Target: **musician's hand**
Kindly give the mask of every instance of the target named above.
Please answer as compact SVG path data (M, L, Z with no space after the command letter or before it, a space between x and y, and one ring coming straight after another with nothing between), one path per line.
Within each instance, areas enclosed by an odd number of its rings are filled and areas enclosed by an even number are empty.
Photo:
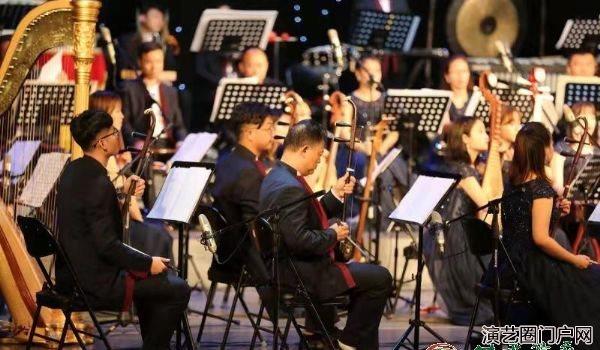
M335 185L333 186L331 190L336 197L341 199L348 194L352 194L356 183L356 179L347 172L342 177L337 180ZM346 183L349 176L350 180Z
M167 265L170 261L170 259L168 259L161 257L152 257L152 261L151 265L150 272L151 275L155 275L159 274L163 272L168 269Z
M339 222L341 223L336 223L330 226L329 228L334 230L336 233L337 237L337 241L341 241L348 237L349 233L349 228L347 224L343 222Z
M569 214L571 209L571 201L561 197L558 201L558 205L561 211L561 216L565 216Z
M575 255L572 262L577 268L581 269L585 269L589 267L589 266L592 262L591 258L585 255Z
M138 139L134 141L134 148L139 149L137 150L141 150L143 148L144 144L144 140L143 140Z
M139 176L133 175L126 179L124 183L123 190L127 194L131 185L133 180L135 180L135 184L136 186L133 195L137 197L141 197L143 195L145 188L145 181L141 178Z

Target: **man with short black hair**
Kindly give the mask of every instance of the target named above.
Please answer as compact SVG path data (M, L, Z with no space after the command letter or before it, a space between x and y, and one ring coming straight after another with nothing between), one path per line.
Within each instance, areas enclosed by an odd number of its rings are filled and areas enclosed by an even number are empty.
M334 261L333 248L348 236L349 230L345 223L337 222L331 225L328 219L342 214L342 203L344 196L352 193L355 182L353 176L347 184L347 172L326 195L319 200L309 200L280 211L277 226L283 245L282 254L289 254L293 262L310 294L318 300L326 300L344 293L349 293L351 301L346 326L339 339L341 349L378 349L378 328L385 304L392 287L392 279L388 270L381 266L354 262L346 264ZM263 181L260 192L260 210L266 210L301 199L312 192L304 178L315 170L324 150L325 131L319 124L311 120L305 120L291 127L284 142L284 150L281 160L269 173ZM294 273L287 267L282 267L281 282L292 287L296 285ZM330 323L327 327L331 330L333 321L325 315L324 320Z
M187 133L182 117L177 90L171 86L165 84L160 81L160 75L163 71L164 54L159 43L150 42L141 44L138 55L141 71L140 79L123 82L121 93L123 105L123 113L128 126L137 132L146 133L149 125L149 120L143 113L147 108L152 108L156 116L156 125L154 131L154 136L159 137L159 141L154 144L158 147L172 148L184 140ZM128 144L134 143L127 133L125 137ZM161 132L170 126L167 131ZM143 141L138 139L138 143Z
M597 63L595 55L591 51L583 50L572 52L569 56L567 64L566 71L568 75L583 77L592 77L596 75L597 67Z
M123 227L119 200L115 188L107 176L106 165L110 157L116 155L121 147L118 129L113 127L113 118L104 111L88 110L72 120L70 127L71 133L84 152L84 156L69 163L64 170L58 183L57 211L59 240L75 270L82 287L93 307L97 309L128 310L130 302L135 301L143 340L143 349L168 349L172 334L181 318L189 300L190 290L186 282L172 274L166 274L169 260L161 257L151 257L123 243ZM56 267L57 288L67 293L73 289L69 273L63 261L58 259ZM133 176L125 180L124 191L128 191L134 178L136 181L135 195L140 196L144 190L144 181ZM138 280L133 284L134 274Z

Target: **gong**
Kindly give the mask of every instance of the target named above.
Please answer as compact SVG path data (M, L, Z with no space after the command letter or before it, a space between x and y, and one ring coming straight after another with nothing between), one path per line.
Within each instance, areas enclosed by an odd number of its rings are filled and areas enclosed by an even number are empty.
M498 52L495 45L495 41L500 41L515 49L524 30L524 10L522 4L515 0L455 0L450 4L446 17L446 34L451 51L464 53L471 56L486 57L497 56Z

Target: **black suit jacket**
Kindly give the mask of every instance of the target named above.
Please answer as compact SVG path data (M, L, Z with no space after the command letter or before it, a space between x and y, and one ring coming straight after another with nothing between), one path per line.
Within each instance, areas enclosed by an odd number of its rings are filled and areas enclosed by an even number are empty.
M155 102L149 94L142 80L124 81L121 88L121 95L123 102L123 112L125 119L125 140L128 144L132 144L128 128L141 133L146 133L149 121L143 114L144 110L151 107ZM167 134L173 143L183 140L187 133L183 121L178 98L177 90L170 86L161 83L159 88L161 97L161 109L165 118L165 126L169 123L173 123L173 127Z
M238 144L230 154L218 160L215 172L215 181L212 192L214 199L214 205L230 224L238 223L258 215L259 191L264 177L255 164L256 156L248 149ZM217 253L221 260L229 256L243 239L242 248L225 267L237 270L245 263L248 269L257 282L266 282L269 276L255 247L248 233L248 226L222 234L217 240ZM213 262L213 268L217 267Z
M150 271L151 257L122 243L122 226L121 213L115 188L110 181L104 166L91 157L84 156L67 165L59 181L58 187L57 208L59 235L59 240L73 266L85 291L93 304L111 307L120 307L123 300L124 289L123 278L125 270L140 271ZM57 287L64 291L71 291L72 284L63 261L58 260L56 268Z
M288 254L294 263L303 281L310 293L322 299L326 299L342 293L354 286L354 282L346 266L333 260L331 253L337 242L335 230L329 229L322 229L320 220L315 208L308 200L286 209L282 210L279 216L278 229L283 241L282 254ZM296 176L296 170L283 162L279 162L269 173L263 181L260 192L260 209L264 210L283 205L304 197L308 194ZM329 218L342 214L343 204L329 192L321 198L321 202ZM281 272L283 282L292 286L296 285L295 277L289 268L284 268Z
M137 32L129 32L118 37L117 44L117 63L120 70L125 69L138 70L140 69L138 59L138 50L142 43L141 35ZM165 57L164 62L164 66L165 70L177 70L177 64L176 57L171 46L167 45L166 44L164 52Z

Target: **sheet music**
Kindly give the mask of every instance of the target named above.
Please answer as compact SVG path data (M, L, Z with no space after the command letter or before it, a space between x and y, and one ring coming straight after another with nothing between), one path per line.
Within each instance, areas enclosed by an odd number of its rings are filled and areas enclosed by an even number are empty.
M425 176L421 175L417 179L408 192L401 201L394 211L390 214L389 218L395 221L403 221L420 225L424 225L427 221L432 212L450 189L456 181L455 179L438 177Z
M593 223L600 224L600 203L596 205L594 210L588 219L589 224L590 223Z
M473 116L476 110L480 100L482 99L482 94L480 90L476 87L474 87L473 90L471 97L469 100L465 109L464 115L469 117Z
M392 148L381 161L382 162L377 163L376 167L373 172L373 179L377 179L379 175L384 172L401 153L401 148ZM364 187L366 184L366 177L364 177L360 180L360 184Z
M197 133L188 134L177 151L168 162L172 164L176 161L196 162L200 162L217 139L218 134L212 133L201 132Z
M163 186L150 212L147 217L154 219L179 222L184 223L189 223L212 172L210 169L199 167L191 167L187 168L181 167L175 167L170 170Z
M23 175L31 161L32 161L33 157L41 144L41 141L37 141L15 141L11 147L7 154L9 157L11 165L10 173L12 177L20 176Z
M66 163L70 157L70 155L65 153L56 153L45 153L40 156L33 173L22 192L19 198L19 203L32 207L37 208L41 207L44 201L56 183Z

